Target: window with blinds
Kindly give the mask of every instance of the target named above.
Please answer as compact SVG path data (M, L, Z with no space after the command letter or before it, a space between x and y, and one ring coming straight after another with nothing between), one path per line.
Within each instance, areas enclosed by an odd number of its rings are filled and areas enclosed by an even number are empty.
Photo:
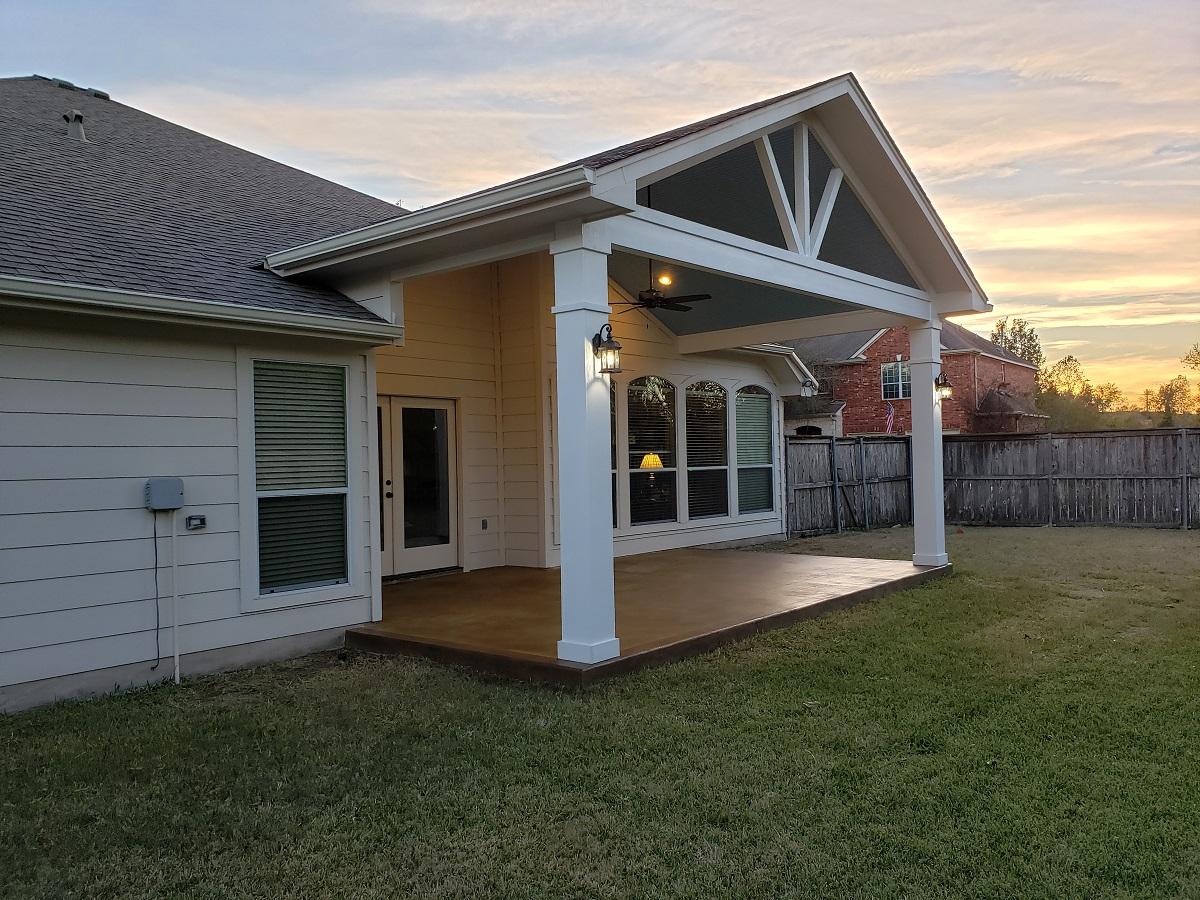
M668 380L655 376L646 376L630 382L627 391L628 454L631 525L677 521L676 389Z
M690 519L728 515L728 428L726 391L720 384L706 380L689 386L686 392L685 407L688 513Z
M772 397L762 387L752 386L738 390L735 402L735 419L737 454L738 509L740 514L773 510L772 421Z
M259 589L264 594L348 582L346 369L342 367L266 360L254 361L255 481L258 505Z

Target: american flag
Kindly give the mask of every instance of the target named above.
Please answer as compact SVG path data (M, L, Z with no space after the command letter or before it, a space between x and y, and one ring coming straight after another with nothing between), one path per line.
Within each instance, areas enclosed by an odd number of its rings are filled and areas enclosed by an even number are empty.
M893 405L889 402L887 405L886 430L886 435L891 435L893 431L895 416L895 410Z

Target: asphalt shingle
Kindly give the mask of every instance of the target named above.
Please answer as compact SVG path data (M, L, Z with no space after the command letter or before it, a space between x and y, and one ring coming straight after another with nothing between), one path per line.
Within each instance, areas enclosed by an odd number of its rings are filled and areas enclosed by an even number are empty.
M269 253L403 215L405 211L389 203L257 155L118 103L38 76L0 79L0 274L375 322L375 314L328 288L285 280L261 268L261 260ZM62 115L72 108L83 112L87 143L70 138Z

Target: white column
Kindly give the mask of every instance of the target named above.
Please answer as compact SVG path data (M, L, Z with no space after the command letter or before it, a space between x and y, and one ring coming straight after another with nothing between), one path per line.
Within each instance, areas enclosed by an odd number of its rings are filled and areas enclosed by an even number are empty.
M945 531L941 404L935 393L934 382L941 370L940 339L940 321L936 319L921 326L909 326L910 352L913 467L914 517L915 536L913 561L915 565L945 565L948 561L945 545Z
M554 259L557 393L557 429L559 469L556 475L559 517L562 638L558 644L558 658L590 664L619 656L619 643L615 633L615 602L611 500L609 376L599 374L591 340L609 318L607 260L612 247L605 242L602 224L573 222L560 225L550 249Z

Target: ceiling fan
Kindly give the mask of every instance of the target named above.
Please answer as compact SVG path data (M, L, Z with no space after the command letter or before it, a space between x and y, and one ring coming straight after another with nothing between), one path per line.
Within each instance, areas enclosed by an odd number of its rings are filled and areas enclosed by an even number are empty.
M661 274L658 279L653 279L652 261L648 260L652 286L639 292L636 300L620 302L627 308L619 312L619 314L635 309L646 309L650 310L661 309L680 312L690 311L692 307L686 304L712 299L710 294L695 294L672 297L666 296L661 288L669 287L673 281L668 274Z

